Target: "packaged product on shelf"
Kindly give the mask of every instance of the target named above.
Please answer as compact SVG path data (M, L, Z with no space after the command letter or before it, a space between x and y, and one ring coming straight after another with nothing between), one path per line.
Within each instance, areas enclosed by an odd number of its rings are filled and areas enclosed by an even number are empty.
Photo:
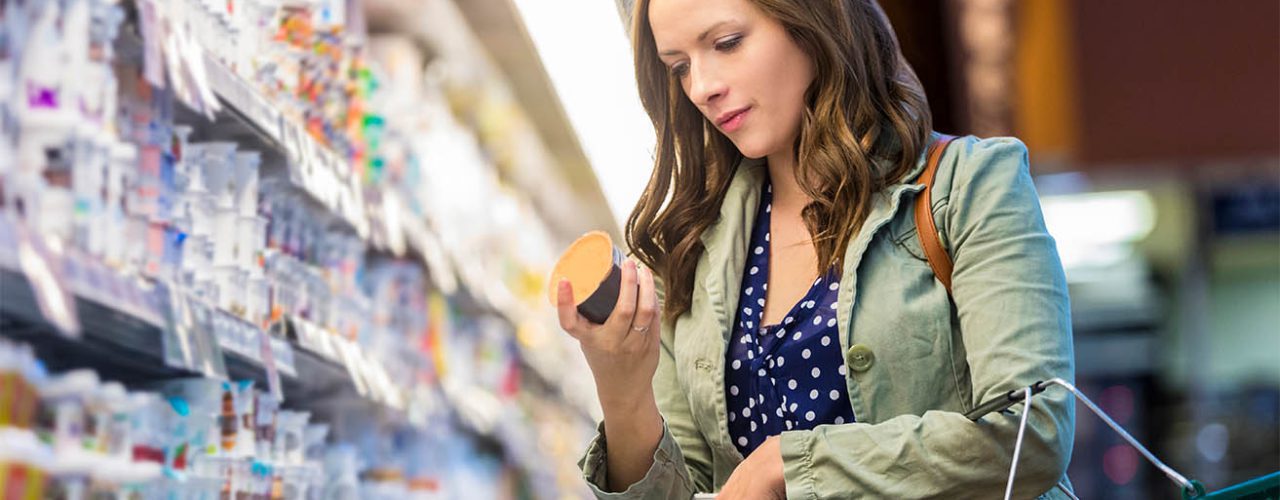
M358 474L358 458L354 449L349 446L337 446L328 450L324 457L324 464L325 482L320 493L323 498L360 498L360 484Z
M39 399L38 387L43 384L46 377L43 366L38 363L29 347L15 345L0 341L0 427L10 427L29 430L33 427Z
M117 436L112 436L112 431L116 430L110 425L118 407L123 403L126 395L123 385L117 382L105 382L98 385L94 390L90 392L85 400L84 410L86 414L84 430L83 446L86 450L99 454L106 454L109 442L113 441Z
M128 415L131 428L130 435L132 440L130 450L133 460L140 462L154 464L158 467L165 466L165 449L172 444L169 431L172 425L173 410L169 402L156 393L150 392L131 393L131 407L133 411Z
M277 414L276 440L275 447L277 460L287 465L302 465L305 455L305 434L310 416L309 412L281 411Z
M72 125L70 92L64 72L68 69L66 65L48 63L63 59L67 46L61 27L63 14L60 2L52 0L29 2L24 8L17 7L14 18L25 18L26 30L18 62L18 76L20 96L17 114L22 140L19 145L18 167L26 173L39 173L47 163L49 154L55 154Z
M136 148L130 144L118 142L111 147L111 159L107 170L106 205L106 226L109 232L106 240L104 260L110 266L123 269L129 264L131 239L128 234L130 230L129 215L126 211L128 201L129 187L132 183L134 167L136 163ZM126 237L117 237L122 234Z
M0 206L23 219L42 236L100 252L91 219L97 214L92 189L101 182L101 143L109 143L114 135L116 83L111 64L110 42L121 19L116 5L96 0L81 0L73 2L38 1L6 6L6 31L12 29L25 35L11 50L8 67L17 69L13 88L19 95L7 102L15 119L5 141L18 137L16 169L0 168L7 172L0 181L5 197Z
M37 412L44 411L39 407L40 389L48 382L43 367L34 357L30 348L0 341L0 491L5 492L6 498L44 498L48 476L54 465L52 451L47 441L40 439L35 431L41 429L41 436L50 434L42 430L49 419L43 414L36 420Z
M228 454L232 451L237 443L237 436L239 428L239 420L237 414L236 391L231 383L223 382L220 399L220 413L218 419L219 424L220 446L221 453Z
M298 472L289 472L287 465L302 467L304 463L300 453L296 462L287 462L284 454L276 451L277 446L284 446L281 432L292 432L293 426L305 427L307 415L277 410L279 403L270 396L255 390L249 382L225 383L203 379L189 379L164 384L164 390L169 393L177 415L171 434L170 454L177 456L167 462L173 470L187 470L189 487L201 486L205 491L220 492L231 494L270 495L277 490L304 491L312 478ZM295 442L301 447L303 431L299 428Z
M274 451L274 446L277 433L279 416L279 401L274 397L264 393L255 393L253 431L255 443L255 456L261 459L279 460Z
M166 467L176 470L185 470L190 467L198 456L216 455L220 448L221 428L219 418L221 414L223 397L222 382L216 380L200 378L187 378L168 381L157 385L158 391L166 397L178 417L174 419L170 428L171 445L166 455Z
M104 177L106 166L104 160L108 158L103 152L99 142L88 134L77 134L72 145L74 162L72 167L71 184L74 195L75 210L73 220L72 243L95 257L101 257L101 230L99 218L103 212L102 197L106 181Z
M87 418L85 406L88 399L99 384L96 373L90 370L76 370L52 377L40 390L40 408L37 419L37 432L43 441L47 443L57 451L82 449L84 443Z
M243 381L234 385L235 393L235 416L238 423L234 440L234 449L230 450L231 455L239 457L253 457L257 449L256 441L257 427L255 419L255 413L257 398L252 381Z
M47 498L48 482L48 475L53 459L49 448L38 440L29 430L0 426L0 491L4 492L6 498L27 499Z
M89 485L90 476L101 461L97 453L86 446L95 442L96 437L88 434L91 416L87 412L87 404L99 386L97 374L89 370L76 370L52 378L41 389L41 406L37 428L37 433L52 452L48 470L51 481L49 487L54 497L64 495L75 497L85 492Z

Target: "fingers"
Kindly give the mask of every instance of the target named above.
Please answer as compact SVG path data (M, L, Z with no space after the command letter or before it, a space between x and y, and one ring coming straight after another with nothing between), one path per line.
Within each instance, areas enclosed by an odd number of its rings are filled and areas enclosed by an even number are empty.
M631 326L635 315L637 303L636 297L637 293L637 267L635 262L629 259L624 262L622 267L620 288L617 301L612 314L606 321L606 325L612 330L625 329L624 335L629 335Z
M654 292L653 271L641 267L637 272L637 278L640 282L640 297L637 303L635 317L631 322L631 333L636 335L628 335L626 341L641 349L657 348L662 338L658 330L662 327L659 321L662 316L662 304L658 304L658 294Z
M568 279L563 279L558 283L557 298L557 310L561 328L576 338L578 334L576 330L579 325L580 314L578 312L574 303L572 288L571 284Z
M646 333L652 331L657 325L656 319L659 311L655 289L654 281L651 271L645 268L638 268L639 296L637 310L631 326L635 332L643 329Z

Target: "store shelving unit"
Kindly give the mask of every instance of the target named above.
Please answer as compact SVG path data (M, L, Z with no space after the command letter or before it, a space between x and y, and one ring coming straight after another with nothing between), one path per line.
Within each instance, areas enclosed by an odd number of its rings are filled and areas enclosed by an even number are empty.
M53 372L86 368L135 390L146 390L160 382L189 377L254 382L255 387L283 395L283 408L310 412L316 421L327 422L360 415L412 429L426 429L428 417L446 415L486 449L496 449L511 463L531 474L546 476L548 463L539 454L538 436L504 414L507 403L475 381L447 382L422 390L400 391L384 367L370 359L354 340L323 331L306 320L286 315L265 329L169 288L167 282L122 275L103 266L87 266L58 252L40 252L49 267L67 271L58 294L68 299L76 329L45 317L39 298L50 285L27 275L17 263L17 245L0 250L0 336L29 345ZM465 269L467 256L451 252L444 243L447 237L427 220L382 215L408 213L408 202L390 189L364 184L341 155L322 145L253 86L209 52L200 51L198 60L184 63L201 65L218 104L211 109L179 104L172 111L177 123L194 125L193 141L225 140L262 154L262 178L283 179L304 198L309 211L365 242L366 262L385 260L414 263L422 268L431 288L447 296L458 314L486 317L504 323L511 332L528 323L546 323L547 312L518 300L509 291L478 280L474 269ZM523 388L560 409L587 429L593 427L594 403L565 389L563 381L574 376L540 350L520 350L521 343L513 341ZM536 189L534 204L554 220L555 240L565 240L583 228L612 223L606 211L573 208L574 189L556 185L561 173L541 171L503 175L519 189ZM146 44L137 25L126 23L115 43L118 58L141 60ZM566 151L564 141L554 147L557 157L573 156L582 161L581 151ZM597 186L587 201L603 199ZM538 204L538 199L555 199L559 205ZM546 177L534 187L527 179ZM570 219L565 214L599 217ZM573 135L563 127L555 133ZM584 165L566 161L571 169ZM0 231L11 236L24 231Z
M169 379L206 376L231 380L253 380L258 387L269 387L271 375L261 355L218 342L208 368L203 370L166 358L166 347L182 340L167 324L173 321L167 312L160 324L78 294L73 294L79 323L86 326L79 334L67 335L41 316L32 284L20 271L0 268L0 329L6 337L32 345L49 369L56 372L79 368L90 368L115 380L137 387ZM261 330L240 324L239 328L264 336L271 343L272 361L286 398L286 406L302 410L312 410L328 400L363 401L372 407L379 404L359 396L346 366L323 355L301 346L297 341L268 336ZM242 323L220 311L213 311L225 324ZM216 337L216 333L202 331L189 334ZM154 289L142 293L158 296L163 290Z

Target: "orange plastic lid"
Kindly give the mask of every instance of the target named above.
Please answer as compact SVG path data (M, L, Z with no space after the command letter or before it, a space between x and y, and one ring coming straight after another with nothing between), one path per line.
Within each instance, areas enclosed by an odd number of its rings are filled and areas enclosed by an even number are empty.
M563 279L568 279L572 285L575 306L580 305L590 297L609 274L613 263L613 244L608 234L600 231L591 231L576 240L561 256L551 274L548 284L548 299L553 306L558 306L558 283Z

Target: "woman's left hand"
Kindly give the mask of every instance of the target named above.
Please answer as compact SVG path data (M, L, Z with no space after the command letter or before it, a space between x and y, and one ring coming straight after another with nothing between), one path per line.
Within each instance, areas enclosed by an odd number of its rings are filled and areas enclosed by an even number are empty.
M773 436L768 438L741 463L737 467L716 497L719 500L756 499L785 500L786 492L783 463L780 446L780 436Z

